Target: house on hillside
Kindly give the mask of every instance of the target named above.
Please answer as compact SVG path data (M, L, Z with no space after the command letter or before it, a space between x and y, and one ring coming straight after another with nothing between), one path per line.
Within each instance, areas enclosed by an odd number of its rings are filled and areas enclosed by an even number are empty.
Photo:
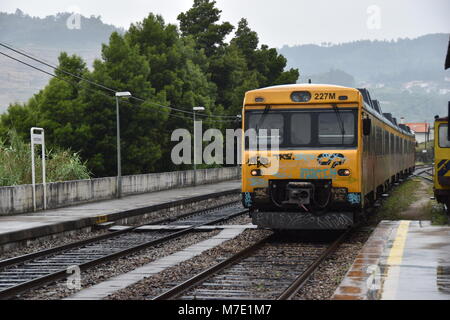
M404 123L414 132L417 143L421 143L427 141L427 142L434 139L434 132L431 127L429 123L424 122L422 123Z

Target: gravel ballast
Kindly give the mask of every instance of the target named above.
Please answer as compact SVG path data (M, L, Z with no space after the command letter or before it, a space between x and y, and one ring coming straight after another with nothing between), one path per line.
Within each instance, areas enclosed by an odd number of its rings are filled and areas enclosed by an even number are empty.
M343 242L336 251L327 258L311 276L307 282L297 295L295 299L306 300L329 300L352 265L354 260L374 229L370 227L366 227L355 230L348 239Z
M32 239L27 241L26 245L9 251L1 252L0 250L0 260L4 260L10 258L49 249L87 239L96 237L109 232L107 229L99 230L93 230L88 227L89 231L83 230L75 230L67 233L63 236L59 235L51 235L43 239ZM215 206L234 202L238 199L236 195L229 195L214 199L210 199L197 202L184 206L175 210L175 208L169 208L157 211L137 221L122 221L117 224L132 226L142 225L146 223L152 223L164 219L174 219L184 214L206 209Z
M185 281L203 270L212 266L218 262L240 251L242 248L247 247L261 239L273 233L267 230L247 230L243 233L234 239L228 241L220 246L207 251L201 255L166 270L152 277L147 278L108 297L107 299L116 300L144 300L151 299L164 292L179 283ZM372 228L363 228L352 233L349 238L342 243L338 250L323 262L318 269L311 277L297 296L296 299L320 300L330 299L342 279L372 231Z
M220 229L207 232L194 232L160 245L146 249L137 253L106 263L81 273L82 289L88 287L92 286L112 277L128 272L163 257L184 249L189 246L212 237L218 234ZM73 294L78 291L68 289L65 280L27 292L21 295L20 299L61 299ZM246 224L250 223L250 218L245 214L220 223L223 224Z
M208 250L198 256L167 269L154 276L145 279L114 294L109 296L107 299L112 300L142 300L151 299L169 289L176 284L184 281L195 275L205 269L214 265L219 261L235 254L244 248L249 246L270 235L273 232L266 230L255 230L251 229L245 231L235 238L226 242L221 245Z

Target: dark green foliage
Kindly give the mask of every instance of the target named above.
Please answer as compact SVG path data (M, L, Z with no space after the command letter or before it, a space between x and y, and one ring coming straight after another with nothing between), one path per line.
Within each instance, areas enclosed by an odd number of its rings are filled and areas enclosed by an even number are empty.
M7 133L8 142L0 141L0 186L5 186L23 184L30 184L32 181L31 174L31 151L30 144L23 141L17 134L14 129ZM47 182L53 182L71 180L88 179L90 174L86 166L81 160L78 154L73 152L69 149L65 150L47 150L46 155L46 178ZM36 183L42 182L42 166L40 156L40 151L36 149L35 157L36 171Z
M249 28L246 19L240 20L235 36L228 45L224 39L234 28L229 22L220 23L220 11L215 6L215 2L207 0L194 0L193 8L179 15L181 33L175 25L165 23L162 17L151 13L141 22L132 25L123 35L113 31L108 43L102 45L102 59L94 62L92 71L88 70L84 61L79 57L60 53L59 68L119 91L128 91L145 101L120 99L120 118L123 174L134 174L161 171L185 169L189 166L175 166L169 158L173 144L170 140L171 133L178 128L192 129L192 115L160 107L164 105L191 112L194 106L205 106L204 116L240 114L245 91L264 86L297 82L298 69L284 71L287 60L274 49L264 45L260 47L257 34ZM15 128L22 139L29 139L29 130L32 125L45 128L48 147L77 150L95 176L116 175L116 106L114 93L75 78L61 71L56 71L57 77L50 80L47 86L23 105L11 105L6 113L0 116L0 137L6 138L8 129ZM227 123L204 117L203 128L234 128L237 123Z
M205 0L195 0L192 8L186 12L179 14L178 19L180 22L180 30L184 36L190 35L194 37L199 48L203 48L208 57L216 53L218 48L222 47L224 44L224 39L234 28L229 22L217 23L220 19L221 10L215 7L215 1Z

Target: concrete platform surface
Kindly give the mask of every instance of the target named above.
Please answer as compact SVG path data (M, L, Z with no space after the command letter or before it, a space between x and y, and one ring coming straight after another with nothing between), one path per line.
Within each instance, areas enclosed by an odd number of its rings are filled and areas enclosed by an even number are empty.
M332 299L367 299L390 300L450 300L450 226L431 226L429 221L382 221L378 226L360 252L338 288L334 294Z
M129 196L119 199L102 201L32 213L9 216L0 216L0 245L7 243L45 236L52 234L78 229L101 223L168 207L170 205L183 204L186 200L194 198L198 201L206 199L212 196L219 196L234 192L238 192L240 187L240 180L233 180L212 184L202 185L177 189L173 189L137 195Z

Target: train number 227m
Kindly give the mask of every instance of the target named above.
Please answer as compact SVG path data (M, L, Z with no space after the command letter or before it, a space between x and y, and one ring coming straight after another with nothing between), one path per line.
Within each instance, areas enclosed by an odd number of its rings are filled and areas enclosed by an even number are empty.
M336 94L334 93L322 92L324 93L315 93L314 95L314 99L317 100L331 100L336 98Z

